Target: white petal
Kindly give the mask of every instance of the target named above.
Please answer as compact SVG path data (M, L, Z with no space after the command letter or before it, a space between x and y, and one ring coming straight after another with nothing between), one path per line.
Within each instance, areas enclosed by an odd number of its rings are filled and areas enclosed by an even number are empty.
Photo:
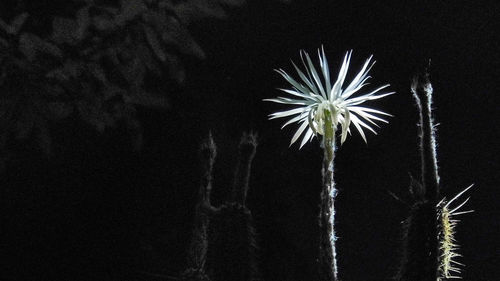
M326 99L326 93L323 85L315 68L311 60L309 55L306 53L305 52L307 62L309 67L308 69L309 69L316 84L319 89L322 96Z
M274 70L277 72L294 87L304 94L305 95L310 92L310 89L307 88L303 85L298 82L285 72L284 70L280 69L278 70Z
M301 149L305 143L310 140L313 136L313 130L312 132L311 128L308 128L305 135L304 136L300 146L299 149Z
M394 94L394 92L392 92L384 94L374 96L374 94L383 89L389 86L388 84L383 86L382 86L367 94L353 98L345 100L345 104L353 105L358 104L364 102L368 100L373 100L377 99L390 95Z
M357 121L354 120L354 117L351 123L354 124L354 125L358 131L365 142L366 143L367 143L365 135L362 129L357 122Z
M347 137L347 131L349 127L350 123L350 113L347 109L345 112L345 117L343 121L342 123L341 121L342 126L341 143L342 144L344 143Z
M323 72L323 76L325 81L326 87L325 91L326 89L327 94L330 93L331 89L331 85L329 69L328 63L326 58L323 46L321 48L321 55L318 49L318 54L320 61L320 66Z
M366 60L366 61L362 69L353 80L349 85L344 91L345 92L351 91L352 89L357 88L358 85L364 83L359 81L364 81L369 77L366 77L370 70L373 66L375 63L374 61L366 71L366 69L369 64L371 59L372 59L373 55Z
M370 83L364 83L366 80L370 78L370 76L368 76L355 88L347 90L344 90L341 95L343 97L341 98L347 99L352 95L359 91L360 89L369 84Z
M307 74L307 78L305 75L293 61L292 60L292 64L302 80L303 80L310 89L310 91L314 92L315 94L320 95L320 93L318 89L316 87L314 83L307 65L305 62L303 57L305 52L301 50L300 54L302 62L304 66L305 70Z
M352 108L348 107L348 109L356 113L363 118L373 124L377 126L379 126L371 120L371 119L379 121L386 123L388 123L388 121L366 112L361 109L357 108Z
M370 112L383 115L389 116L393 117L393 115L377 110L370 108L366 107L354 106L348 106L349 109L354 109L358 110L358 109L363 111L366 112Z
M281 118L284 117L296 114L299 114L307 110L305 109L307 108L299 107L301 108L297 108L290 110L279 112L277 112L269 115L271 116L269 119Z
M318 133L318 129L314 123L313 116L315 114L315 110L313 107L309 112L308 116L308 120L309 126L316 135Z
M303 119L307 118L307 115L303 114L301 114L291 119L284 124L281 128L282 129L286 126L290 124L295 122L299 122Z
M316 95L310 92L307 92L307 94L305 94L299 91L279 88L277 89L282 91L298 97L301 97L308 100L315 102L321 102L322 97L318 95Z
M348 51L345 56L344 59L343 63L339 72L339 74L337 80L333 86L331 91L330 93L329 100L332 101L336 99L341 92L341 88L346 76L349 64L352 51Z
M348 100L344 101L343 104L347 105L345 106L350 106L357 105L361 104L367 101L379 99L384 97L387 96L394 94L396 92L390 92L392 93L388 93L375 96L372 95L368 96L359 97L360 99L355 98Z
M356 122L363 127L369 130L375 134L377 134L376 131L375 131L368 125L361 120L354 114L352 114L351 117L352 121L355 122Z
M292 138L290 145L291 146L300 136L306 128L308 124L305 120L296 132Z
M284 97L276 97L278 98L268 99L264 99L264 101L269 101L283 104L302 105L309 105L315 102L311 101L305 100L292 99Z

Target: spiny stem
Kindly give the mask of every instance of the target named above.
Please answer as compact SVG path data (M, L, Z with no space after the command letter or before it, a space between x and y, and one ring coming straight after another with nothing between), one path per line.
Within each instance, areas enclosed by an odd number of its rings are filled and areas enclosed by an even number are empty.
M336 245L335 244L336 239L334 227L335 224L334 219L335 214L334 201L338 191L335 189L334 174L334 159L336 146L335 139L335 125L332 121L330 112L325 109L325 117L323 143L322 143L324 154L322 171L323 181L320 199L320 210L319 219L320 233L319 260L320 272L322 280L337 281Z
M404 253L402 257L402 265L397 280L402 281L434 281L439 280L438 269L440 257L439 255L438 228L438 212L436 208L439 196L439 179L436 152L435 125L433 124L432 109L432 96L433 90L429 78L428 65L427 68L414 77L411 86L411 91L415 99L419 114L419 146L421 162L421 184L417 183L412 183L410 189L414 202L411 208L410 215L404 223Z
M197 203L195 209L195 215L192 236L188 252L187 262L188 268L199 270L203 271L205 266L208 246L207 237L207 232L210 220L209 217L209 211L212 207L210 203L210 195L212 187L212 181L213 167L216 155L216 148L215 143L210 132L207 139L201 146L200 150L202 171L201 184L198 193Z
M231 198L231 202L236 202L244 206L246 201L249 185L250 174L252 161L254 157L256 152L257 142L257 134L253 133L244 133L239 144L239 148L238 163L236 167Z
M420 121L419 122L420 129L419 133L421 158L422 164L422 182L425 192L425 198L428 200L436 200L439 195L439 180L436 151L435 126L433 123L432 110L432 99L433 89L429 79L429 74L427 69L422 73L415 76L411 86L411 90L416 102L419 112Z
M256 233L251 212L245 203L249 189L249 182L252 162L256 152L257 144L257 133L243 133L238 149L238 159L235 171L233 185L230 197L227 202L218 208L216 215L212 217L209 234L209 244L207 270L210 274L211 280L233 280L244 281L259 280L260 275L258 266Z

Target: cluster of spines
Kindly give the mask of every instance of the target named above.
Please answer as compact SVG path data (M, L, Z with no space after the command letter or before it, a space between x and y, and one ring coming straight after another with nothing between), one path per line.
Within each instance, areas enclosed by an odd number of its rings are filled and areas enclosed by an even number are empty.
M456 227L459 221L456 217L459 215L473 212L473 210L462 211L460 210L468 201L470 197L465 200L456 207L452 208L450 204L460 197L464 193L472 187L472 185L458 194L448 202L445 198L437 205L437 216L439 229L438 230L439 253L438 274L438 281L449 279L460 279L461 267L465 266L456 259L462 256L458 253L459 246L457 243L455 235L456 231Z
M421 167L421 182L413 181L410 187L410 193L412 201L411 212L404 225L404 247L402 259L402 265L395 279L401 281L435 281L441 281L460 278L461 269L464 265L456 260L461 256L458 252L459 247L455 237L456 226L459 221L456 216L472 212L459 210L468 202L468 198L454 208L450 205L473 186L472 185L465 189L450 200L444 198L438 202L440 195L440 179L438 171L436 149L436 128L432 112L432 99L433 89L429 79L429 72L426 70L413 78L411 89L419 114L419 132ZM434 224L432 220L433 216L436 220Z

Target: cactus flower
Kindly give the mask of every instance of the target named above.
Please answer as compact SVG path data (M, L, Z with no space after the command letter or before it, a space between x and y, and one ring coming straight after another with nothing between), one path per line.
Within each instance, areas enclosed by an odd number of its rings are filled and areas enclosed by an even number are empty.
M348 51L345 56L336 81L332 84L327 60L323 47L318 53L322 79L318 73L310 57L305 51L301 51L300 56L306 72L301 70L292 62L301 80L295 80L282 69L276 70L292 87L291 89L278 89L293 97L280 97L264 100L284 104L293 105L299 107L270 114L270 119L290 117L282 128L292 123L298 123L299 127L292 139L290 145L294 143L303 135L300 148L317 134L325 135L325 121L330 120L334 134L339 123L342 129L341 144L345 141L350 131L349 127L352 123L366 143L363 127L376 134L371 125L378 126L374 121L388 122L376 115L392 116L387 113L360 105L367 101L374 100L393 94L395 92L381 93L389 84L381 86L370 92L359 94L370 77L368 73L375 62L371 62L372 56L367 59L361 70L345 88L344 85L351 57L352 51Z

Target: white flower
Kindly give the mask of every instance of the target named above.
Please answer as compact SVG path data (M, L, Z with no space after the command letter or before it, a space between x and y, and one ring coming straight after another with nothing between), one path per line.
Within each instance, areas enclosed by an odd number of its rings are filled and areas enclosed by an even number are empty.
M346 53L336 82L332 86L328 65L323 48L318 51L322 80L318 74L309 56L305 51L301 51L300 55L305 68L305 74L292 62L300 78L300 83L281 69L277 70L291 85L292 89L278 89L293 96L292 98L280 97L264 100L279 103L301 106L296 108L271 114L269 119L291 117L282 128L292 123L300 123L299 127L291 141L290 146L305 132L300 148L317 134L324 135L325 114L330 114L334 132L338 123L342 126L341 143L345 141L348 133L350 134L349 125L353 124L366 143L366 138L362 128L363 127L377 134L367 122L378 127L374 120L387 123L387 121L373 114L392 116L392 115L371 108L358 106L366 101L378 99L395 93L378 93L389 86L389 84L380 87L368 93L352 97L369 83L364 83L371 77L367 74L375 62L370 63L372 56L367 59L363 67L347 87L343 88L351 56L352 50Z

